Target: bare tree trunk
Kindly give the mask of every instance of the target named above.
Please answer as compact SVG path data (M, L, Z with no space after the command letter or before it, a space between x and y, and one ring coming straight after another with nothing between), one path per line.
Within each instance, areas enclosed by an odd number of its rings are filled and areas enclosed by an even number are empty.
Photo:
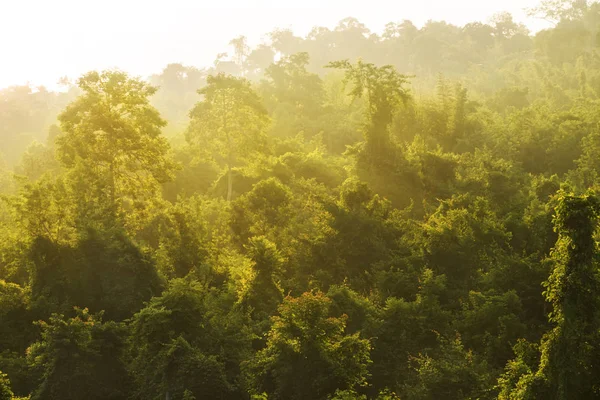
M170 394L169 387L170 386L168 381L166 377L166 373L167 372L163 371L163 380L166 381L167 390L166 391L165 396L165 400L170 400L171 398Z
M227 198L227 202L230 202L232 197L233 178L232 173L231 165L228 165L228 183Z
M233 181L232 168L234 157L232 148L232 144L230 136L228 134L227 139L229 150L227 156L228 179L228 181L227 202L231 202L232 195Z
M113 217L116 218L118 214L118 209L116 199L117 198L116 193L115 162L111 162L109 167L110 179L109 185L110 185L109 189L110 201L111 212Z

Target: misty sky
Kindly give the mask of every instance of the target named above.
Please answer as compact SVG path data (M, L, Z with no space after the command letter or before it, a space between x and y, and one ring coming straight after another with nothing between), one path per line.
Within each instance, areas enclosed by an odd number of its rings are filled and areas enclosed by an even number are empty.
M305 35L313 26L334 27L340 19L350 16L356 17L373 31L380 33L387 22L409 19L419 26L429 19L442 20L461 25L474 20L485 21L496 12L507 11L513 13L515 20L526 23L533 31L545 27L544 22L526 19L523 8L536 5L538 0L424 0L416 1L394 0L220 0L213 2L201 0L0 0L0 88L29 81L35 85L54 86L59 77L66 75L73 78L88 70L117 67L137 75L146 76L159 71L168 63L179 62L189 65L203 66L212 64L216 54L227 50L229 40L242 34L248 37L252 45L260 42L263 35L277 27L290 28L299 34Z

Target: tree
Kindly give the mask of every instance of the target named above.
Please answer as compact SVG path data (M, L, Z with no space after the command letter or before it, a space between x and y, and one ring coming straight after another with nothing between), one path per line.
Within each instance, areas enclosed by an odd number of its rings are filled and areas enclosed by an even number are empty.
M302 38L295 36L291 30L287 29L277 29L270 33L269 34L272 43L272 47L281 55L291 55L301 51Z
M16 284L7 282L0 279L0 322L0 349L21 352L25 350L35 335L35 331L31 327L32 320L29 308L29 294L27 290Z
M252 237L248 246L253 262L254 277L250 283L247 292L243 296L241 300L244 305L250 307L256 319L265 319L274 314L283 297L282 293L275 279L282 262L282 258L275 245L264 237Z
M555 24L563 20L577 19L581 18L588 8L588 0L542 0L540 4L536 7L531 8L527 10L529 15L538 17Z
M446 399L450 400L477 399L482 398L489 383L484 380L487 376L484 364L479 362L472 352L465 350L458 335L454 340L439 337L440 345L439 355L434 357L424 354L414 358L414 362L417 375L414 383L410 382L407 391L407 398L418 400L423 399Z
M439 346L438 339L439 333L447 331L449 321L454 317L449 313L441 308L445 305L441 300L446 290L444 275L435 276L431 270L426 270L419 277L421 287L415 301L408 301L391 297L387 298L379 314L380 323L373 335L372 367L370 371L373 375L371 383L375 389L388 388L399 391L408 385L418 383L413 373L414 367L411 363L411 356L423 354Z
M56 139L59 159L72 173L73 185L80 187L80 203L85 203L87 213L97 217L109 215L127 223L134 223L137 211L145 207L159 192L160 184L169 180L175 167L169 156L169 144L161 135L161 129L166 124L155 108L150 105L149 98L158 90L139 79L130 77L125 73L116 71L88 72L77 82L83 93L59 115L63 134Z
M229 43L234 49L235 58L234 56L235 63L239 66L241 72L241 76L244 77L246 76L247 68L247 60L250 52L250 48L247 43L247 40L245 36L240 36L231 40Z
M557 325L548 335L541 347L541 361L538 376L543 377L556 399L579 398L591 398L599 395L598 378L589 367L597 364L598 344L590 346L590 343L598 343L598 330L600 326L600 314L597 310L599 304L597 294L600 287L600 280L597 274L597 265L596 258L597 250L594 236L597 226L597 219L600 208L600 203L595 195L589 194L580 197L564 194L560 196L555 218L555 228L560 236L552 255L556 262L556 266L547 283L546 298L554 306L549 320Z
M393 222L390 203L376 195L367 184L353 177L348 179L339 186L340 200L335 207L327 207L331 210L333 218L330 223L332 230L320 246L314 248L316 266L326 265L327 267L317 272L322 287L345 282L353 289L363 294L367 293L373 289L374 273L377 266L390 262L394 243L402 234L398 226Z
M0 373L0 400L12 400L13 398L13 393L11 390L10 386L10 382L6 374L3 374L1 370Z
M261 44L256 48L251 51L246 60L249 72L251 76L256 77L262 75L267 68L273 63L275 54L274 50L271 47L264 44Z
M18 217L17 225L21 230L21 234L29 239L45 238L55 243L63 243L72 239L74 235L73 228L74 224L70 190L63 177L55 179L45 176L35 182L22 185L17 196L11 198L11 204Z
M536 399L540 398L562 400L577 398L597 398L600 393L600 378L596 372L598 367L600 315L598 311L599 301L597 294L600 287L600 279L597 272L597 249L595 239L597 220L600 210L600 202L593 193L577 196L560 192L554 223L559 237L552 254L555 267L547 282L545 294L547 301L552 304L553 310L549 317L550 322L554 324L554 328L545 335L540 346L541 357L537 371L522 367L523 375L518 379L504 379L501 383L514 386L509 396L505 397L511 399ZM532 364L518 360L507 364L507 374L515 366ZM506 386L503 391L508 392Z
M63 93L50 92L43 87L33 87L29 85L15 86L0 90L0 139L2 143L0 152L10 166L17 164L22 154L34 139L42 143L45 139L48 127L56 117L65 100L72 97L73 92Z
M135 383L134 399L148 399L181 398L187 389L198 399L224 399L237 394L237 387L232 383L239 372L240 361L245 356L250 337L243 323L245 322L239 311L233 308L228 295L204 289L196 280L172 279L168 289L159 297L154 297L144 309L134 315L132 319L130 340L132 357L130 367Z
M410 96L408 91L404 86L408 81L408 77L399 73L390 65L378 67L373 64L364 62L360 60L355 64L351 64L348 60L331 62L327 67L345 70L345 81L354 84L351 94L354 98L365 97L367 102L367 125L365 129L365 151L368 158L374 160L385 157L390 148L390 141L388 129L397 107L408 100Z
M22 155L20 163L14 168L16 173L26 176L31 181L35 181L45 174L56 175L60 172L60 165L55 155L55 138L60 134L60 130L56 125L52 125L49 130L47 139L45 144L35 141L29 146L26 152Z
M54 314L47 322L39 322L42 330L41 340L31 345L28 351L28 357L33 368L38 369L41 374L41 380L32 395L32 400L41 400L58 398L67 400L84 398L97 399L125 400L130 387L129 378L122 360L126 331L125 326L114 322L102 322L102 314L92 315L85 309L77 309L75 318L65 319L63 315Z
M508 240L510 236L491 209L487 199L480 197L462 196L454 195L451 199L442 201L436 211L429 216L427 222L422 225L422 242L417 246L424 251L420 256L434 272L445 275L449 283L449 289L456 292L452 299L457 300L462 297L466 297L469 288L474 286L484 271L489 271L500 261L508 248Z
M472 41L471 45L474 50L481 52L481 56L486 56L483 53L494 45L494 29L490 25L484 24L480 22L472 22L474 23L469 23L464 26L463 29L464 34Z
M156 355L156 359L160 360L161 364L157 365L154 381L161 383L161 388L165 395L159 393L150 398L158 400L173 398L187 398L192 395L194 400L226 399L230 397L234 387L227 380L223 363L214 355L207 356L198 349L193 347L184 339L180 336L169 343ZM141 397L145 399L150 397Z
M13 181L13 176L12 172L8 167L1 153L0 154L0 194L6 194L12 192L14 184Z
M222 157L226 166L227 176L227 201L231 201L233 192L233 175L232 168L241 162L247 162L256 156L256 150L262 148L265 140L265 132L268 122L268 115L259 98L247 80L221 74L207 77L207 85L198 92L205 97L201 102L197 103L190 113L191 121L186 133L186 138L191 145L196 147L200 151L210 150L216 155Z
M289 187L283 184L275 178L270 178L259 182L253 186L252 190L241 196L232 203L232 213L230 224L234 238L245 245L252 236L264 236L273 242L280 243L283 239L283 230L290 221L292 216L290 208L292 200L292 193Z
M509 39L518 34L527 34L528 32L527 28L522 24L516 23L513 18L512 14L505 12L501 12L494 15L491 19L492 26L494 27L494 33L496 38L503 39Z
M322 127L322 119L324 112L325 92L320 77L316 74L308 72L307 67L310 59L308 53L298 53L284 58L268 67L265 72L266 81L264 80L261 88L264 95L264 99L276 122L273 131L280 136L291 136L303 132L308 136L314 136Z
M283 298L282 291L277 281L277 275L279 275L282 262L282 258L275 245L264 237L260 236L251 238L248 247L253 264L252 271L253 275L247 285L245 292L241 295L240 302L243 307L247 309L254 323L254 330L258 337L254 342L255 348L264 348L264 337L270 327L270 317L275 314Z
M266 392L270 399L307 399L324 400L338 389L351 389L365 385L368 374L370 344L368 340L360 338L359 333L347 336L344 332L347 317L336 318L330 317L330 300L323 293L306 293L297 298L287 297L279 308L279 316L273 317L273 325L269 333L266 348L257 353L246 365L246 375L253 393L258 394Z
M10 378L13 391L18 394L29 393L32 388L30 372L27 366L25 358L25 351L38 334L37 330L33 323L34 317L31 312L29 294L27 290L14 283L9 283L0 279L0 399L3 399L2 371Z
M123 232L116 229L104 232L90 229L80 233L81 237L76 243L55 243L44 237L34 238L29 255L31 261L30 280L32 303L33 308L45 315L55 312L67 314L71 311L73 306L87 307L94 312L105 311L107 318L120 321L126 319L141 308L146 301L162 290L162 281L156 270L152 259Z
M387 40L401 38L408 42L414 38L418 32L418 30L410 20L403 20L402 22L398 23L391 22L386 24L382 37Z
M156 107L168 124L165 128L165 134L179 134L187 126L188 112L199 99L197 89L205 84L205 79L208 72L189 66L185 66L178 63L174 63L166 66L161 73L151 76L149 80L151 84L158 87L156 94L152 96L151 103Z

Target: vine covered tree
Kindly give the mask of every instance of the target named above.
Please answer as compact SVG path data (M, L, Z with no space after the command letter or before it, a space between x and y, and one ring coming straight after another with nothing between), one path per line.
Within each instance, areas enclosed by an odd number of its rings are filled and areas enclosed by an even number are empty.
M544 336L540 348L541 356L538 371L526 373L518 380L507 399L541 399L564 400L576 398L596 399L600 394L600 378L596 372L598 367L600 315L598 308L600 304L597 294L600 287L600 279L598 275L597 246L594 237L597 226L597 220L600 210L600 203L597 197L591 193L581 196L570 195L563 192L559 194L554 223L559 237L552 254L555 267L547 282L545 294L546 300L552 304L553 310L549 316L549 321L556 326ZM505 375L504 382L511 382Z
M398 73L392 65L379 66L359 60L355 65L346 60L329 63L328 67L345 70L345 81L352 83L353 87L350 93L354 98L365 97L367 104L366 110L367 118L367 125L365 129L365 150L368 158L374 161L384 156L390 148L390 138L388 129L393 120L394 115L399 105L407 102L410 98L409 90L404 87L408 82L408 76Z

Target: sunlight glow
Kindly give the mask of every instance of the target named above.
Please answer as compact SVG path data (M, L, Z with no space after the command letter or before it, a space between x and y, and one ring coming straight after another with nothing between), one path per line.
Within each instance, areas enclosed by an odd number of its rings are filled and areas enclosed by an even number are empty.
M303 1L279 0L222 0L212 5L203 0L21 0L17 1L0 1L0 87L29 82L54 88L58 79L65 75L74 78L89 70L117 67L137 75L144 76L160 71L167 63L176 62L198 66L210 66L218 53L226 51L229 40L240 35L247 36L251 45L266 39L265 35L277 27L293 29L296 34L305 35L314 26L335 27L338 21L349 16L356 17L374 32L381 32L386 23L410 19L419 27L429 19L443 20L460 25L476 20L485 21L496 12L507 11L512 13L516 21L525 23L533 31L546 27L542 21L527 18L523 9L537 4L538 0L508 0L500 2L461 0L450 2L443 0L430 0L415 2L392 0L307 0Z

